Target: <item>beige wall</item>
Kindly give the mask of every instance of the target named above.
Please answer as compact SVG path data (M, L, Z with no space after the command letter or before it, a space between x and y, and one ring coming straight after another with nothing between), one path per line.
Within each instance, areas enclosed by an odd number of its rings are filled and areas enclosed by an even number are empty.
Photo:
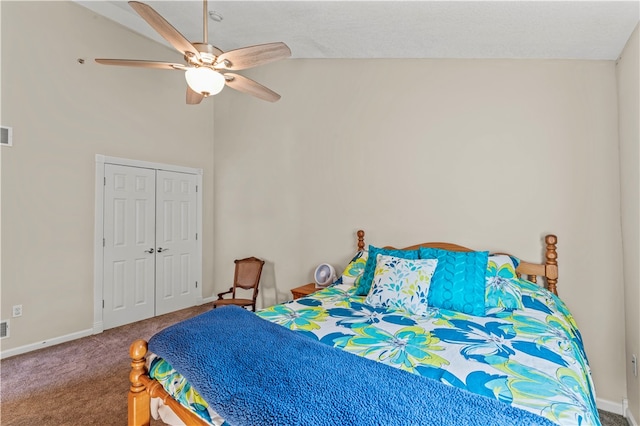
M634 419L640 422L640 380L632 373L631 354L640 355L640 208L640 108L639 104L640 92L640 72L639 67L640 31L637 26L622 53L617 65L620 152L622 239L624 252L624 280L626 339L626 374L629 408Z
M527 260L541 259L541 236L552 231L559 236L560 292L582 328L599 398L618 403L627 395L623 291L638 294L637 278L623 286L616 69L612 62L555 61L385 60L290 60L245 72L284 96L274 105L226 89L215 100L215 159L213 151L213 101L196 108L184 106L184 87L180 73L98 66L90 61L94 56L180 60L178 53L138 36L70 2L2 2L2 93L0 122L14 127L15 147L2 149L1 166L2 227L1 318L7 318L13 304L24 304L24 317L12 320L11 338L2 341L2 351L92 327L94 162L97 154L204 168L204 298L230 285L234 258L255 255L267 259L260 303L267 305L290 297L289 289L310 281L314 266L323 261L343 267L355 250L355 229L365 228L369 243L404 245L426 240L447 240L482 249L509 250ZM628 349L638 346L638 332L631 329L627 318ZM634 71L631 64L617 67L620 76ZM620 152L624 169L626 149L634 147L623 141ZM620 103L621 113L633 113L631 103ZM630 201L623 186L622 215ZM627 299L635 313L639 304Z
M581 327L599 398L621 405L625 396L624 315L622 268L616 74L613 61L455 60L290 60L254 69L246 74L283 95L281 102L269 104L227 91L215 98L215 248L214 279L221 291L232 274L233 259L252 254L268 260L262 295L263 306L289 298L289 289L312 280L313 267L324 261L342 268L355 251L355 230L365 228L369 244L402 246L424 241L450 241L476 248L510 251L529 261L541 260L543 235L552 232L559 236L560 293Z
M95 155L100 154L204 169L203 297L209 297L213 292L211 262L213 251L213 104L209 102L197 107L186 107L184 77L178 72L107 67L94 63L94 57L166 59L172 61L180 60L179 54L131 32L71 2L2 2L2 124L14 128L14 147L2 147L2 264L1 319L11 318L11 305L23 304L23 317L11 319L11 337L1 341L3 351L93 328L93 256ZM85 65L78 64L77 58L85 58Z

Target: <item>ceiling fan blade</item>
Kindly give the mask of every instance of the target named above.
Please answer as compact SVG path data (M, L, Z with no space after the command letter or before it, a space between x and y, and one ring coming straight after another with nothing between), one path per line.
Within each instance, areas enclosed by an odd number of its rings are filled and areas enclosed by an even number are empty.
M291 54L289 47L284 43L280 42L275 42L236 49L224 53L219 56L216 62L216 68L222 68L230 70L240 70L249 68L268 63L282 59L288 58Z
M158 13L151 7L143 3L135 1L129 1L129 5L153 28L175 48L186 56L189 52L194 55L199 59L200 55L197 49L176 29Z
M151 68L161 69L176 70L185 70L186 66L182 64L163 62L140 60L112 59L103 59L99 58L94 60L101 64L107 65L130 66L134 67Z
M279 100L281 96L264 86L244 76L232 73L225 73L226 85L236 90L259 98L266 101L275 102Z
M202 94L198 93L193 90L187 85L186 99L186 103L192 105L199 104L202 100L204 97Z

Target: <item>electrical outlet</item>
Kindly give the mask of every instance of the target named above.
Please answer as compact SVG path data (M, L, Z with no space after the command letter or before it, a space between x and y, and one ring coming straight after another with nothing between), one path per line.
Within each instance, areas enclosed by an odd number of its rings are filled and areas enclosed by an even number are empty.
M632 358L633 370L634 376L637 377L638 375L637 358L636 354L632 354Z
M12 314L14 318L22 316L22 305L14 305L12 309L13 314Z

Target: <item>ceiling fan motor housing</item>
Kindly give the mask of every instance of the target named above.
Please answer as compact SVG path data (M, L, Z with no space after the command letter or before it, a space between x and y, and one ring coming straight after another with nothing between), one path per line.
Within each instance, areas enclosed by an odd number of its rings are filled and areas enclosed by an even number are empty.
M198 51L200 54L201 63L194 56L189 56L187 51L185 54L185 60L194 65L198 65L202 64L212 65L217 57L223 53L221 50L216 47L209 44L201 43L193 43L193 45Z

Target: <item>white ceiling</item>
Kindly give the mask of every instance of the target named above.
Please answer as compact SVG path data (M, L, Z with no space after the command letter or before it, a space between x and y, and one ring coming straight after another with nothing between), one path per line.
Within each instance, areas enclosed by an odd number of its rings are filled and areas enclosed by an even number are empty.
M291 49L293 58L551 58L613 60L617 58L640 18L640 1L361 1L357 0L343 1L234 1L209 1L208 9L223 15L222 23L208 19L209 42L224 51L267 42L284 41ZM203 40L203 3L198 1L176 0L172 1L145 1L193 43ZM166 44L133 10L124 0L93 1L73 0L78 3L139 33ZM165 58L147 58L142 51L138 59L161 60Z

